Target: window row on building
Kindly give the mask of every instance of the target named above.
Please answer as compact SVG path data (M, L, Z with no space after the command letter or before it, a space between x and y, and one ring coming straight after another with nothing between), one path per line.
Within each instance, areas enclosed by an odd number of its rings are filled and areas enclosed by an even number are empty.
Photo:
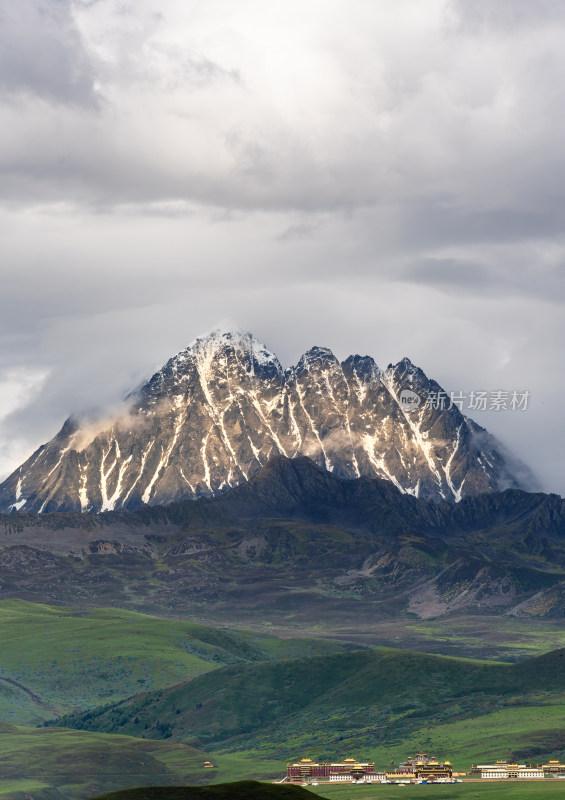
M524 764L510 763L506 761L497 761L493 764L486 764L472 765L471 774L478 775L482 778L495 780L500 779L543 779L546 775L556 777L565 777L565 765L556 760L549 760L546 764L534 766Z

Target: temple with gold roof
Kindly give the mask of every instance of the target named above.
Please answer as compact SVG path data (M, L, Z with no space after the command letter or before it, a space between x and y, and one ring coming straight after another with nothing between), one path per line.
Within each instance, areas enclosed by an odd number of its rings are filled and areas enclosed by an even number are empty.
M340 762L315 762L309 758L304 758L297 762L287 764L287 780L292 783L303 783L320 779L326 781L365 782L373 780L385 780L385 773L375 773L375 762L360 762L353 758L347 758Z
M453 776L452 762L448 761L441 762L436 759L423 752L419 752L415 756L407 758L405 761L399 764L396 775L401 775L407 778L412 778L419 781L426 781L451 780ZM390 773L386 775L389 779L394 776Z
M558 760L554 759L550 759L547 763L542 765L542 768L545 774L551 776L565 777L565 764L563 764Z

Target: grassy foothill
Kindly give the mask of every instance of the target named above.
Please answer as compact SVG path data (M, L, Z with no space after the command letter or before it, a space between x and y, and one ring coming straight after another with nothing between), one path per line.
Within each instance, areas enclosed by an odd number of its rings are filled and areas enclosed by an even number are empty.
M278 639L273 636L242 631L231 631L190 622L159 618L135 612L107 608L80 610L39 604L18 600L1 600L0 608L0 720L16 724L37 724L54 716L78 708L91 708L117 701L141 691L163 688L230 664L265 661L343 651L346 645L321 639Z
M15 601L0 601L0 725L0 799L31 800L85 800L97 794L135 786L197 786L249 780L270 781L284 776L287 761L307 756L319 760L335 760L351 756L384 767L422 749L441 759L450 759L457 771L468 771L472 764L504 758L536 763L551 757L565 758L565 649L512 665L382 648L350 650L348 645L324 640L280 640L262 633L240 632L113 609L82 612ZM337 797L390 796L427 792L429 797L474 797L465 786L402 787L321 786L316 789ZM522 791L565 792L565 780L538 784L473 784L481 797L537 797ZM72 705L83 706L60 722L67 727L23 727L12 722L13 716L36 712L40 720ZM116 694L121 695L119 704L105 705ZM204 761L213 761L214 769L204 769Z
M12 797L24 797L24 795L32 797L41 790L49 788L48 784L42 781L25 779L17 780L4 780L0 777L0 797L4 800L11 800Z
M33 800L81 800L94 795L127 787L165 785L202 784L249 779L270 779L284 775L286 765L279 760L266 761L237 754L225 755L210 754L174 741L154 741L125 736L52 728L34 728L0 723L0 799L5 800L24 800L24 793L33 790ZM213 761L215 768L206 770L203 766L205 761Z
M565 737L561 727L565 711L565 651L559 651L516 664L497 664L383 649L271 663L230 665L164 690L138 695L113 706L65 717L58 722L59 726L144 738L182 741L201 750L277 759L283 764L289 759L305 756L325 760L349 756L370 759L383 766L422 749L456 764L461 771L466 771L473 761L494 758L537 759L564 755Z
M312 787L310 791L314 794L329 800L397 800L401 797L407 800L474 800L478 798L482 800L542 800L563 797L565 792L564 781L551 779L513 782L486 782L464 781L460 784L401 785L324 786Z

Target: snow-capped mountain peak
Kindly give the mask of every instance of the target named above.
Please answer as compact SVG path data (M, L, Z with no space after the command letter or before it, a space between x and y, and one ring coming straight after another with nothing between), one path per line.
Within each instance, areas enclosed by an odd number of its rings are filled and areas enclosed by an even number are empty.
M465 418L457 407L436 410L423 404L411 411L401 405L402 390L409 389L421 395L440 388L407 358L381 371L371 357L355 355L340 363L330 349L317 346L307 351L295 366L284 372L276 356L249 332L216 330L197 339L170 360L150 380L128 398L128 405L119 413L95 424L69 420L52 440L40 448L0 486L0 511L105 510L168 502L221 492L248 479L274 455L305 456L342 477L377 476L392 481L401 491L422 497L455 501L465 496L520 484L518 473L494 439L474 422Z

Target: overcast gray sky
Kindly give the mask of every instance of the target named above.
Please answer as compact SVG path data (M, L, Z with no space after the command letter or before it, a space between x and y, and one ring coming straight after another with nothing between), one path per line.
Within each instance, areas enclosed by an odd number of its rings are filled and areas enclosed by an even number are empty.
M527 411L469 412L533 468L545 489L565 494L564 372L565 224L565 7L563 0L289 0L16 0L0 0L0 477L56 432L68 414L113 403L201 332L217 325L238 325L255 333L288 366L313 344L330 346L339 357L370 353L382 367L407 355L449 391L531 391Z

